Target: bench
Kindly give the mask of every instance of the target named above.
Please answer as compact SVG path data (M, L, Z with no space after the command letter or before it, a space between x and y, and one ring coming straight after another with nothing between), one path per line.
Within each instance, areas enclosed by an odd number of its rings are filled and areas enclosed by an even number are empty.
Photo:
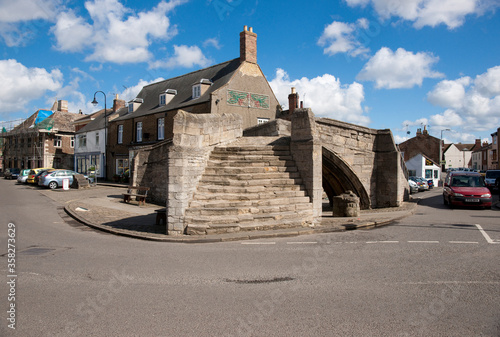
M166 208L163 208L155 210L156 214L156 225L160 225L160 222L163 221L164 226L166 223Z
M129 186L128 187L127 193L122 193L124 200L122 200L126 203L130 201L132 197L135 197L138 202L140 207L141 203L144 205L147 197L147 194L150 189L149 187ZM135 191L135 193L132 192Z

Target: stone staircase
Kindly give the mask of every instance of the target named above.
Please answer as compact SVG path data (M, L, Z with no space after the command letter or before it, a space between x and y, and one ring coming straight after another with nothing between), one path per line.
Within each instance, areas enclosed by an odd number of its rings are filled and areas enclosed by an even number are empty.
M216 147L211 154L207 166L192 200L185 214L186 234L197 235L236 232L240 231L261 230L309 226L312 222L312 206L303 186L300 175L289 151L289 137L244 137L226 146Z

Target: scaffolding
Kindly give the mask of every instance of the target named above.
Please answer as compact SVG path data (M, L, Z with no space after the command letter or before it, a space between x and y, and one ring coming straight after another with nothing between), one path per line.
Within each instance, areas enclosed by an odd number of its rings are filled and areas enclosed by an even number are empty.
M46 134L54 132L54 121L50 116L55 112L50 110L39 110L35 119L30 126L30 121L21 119L7 122L2 122L1 126L2 130L1 136L2 140L9 139L8 147L6 142L2 142L2 154L4 162L7 158L4 157L8 155L10 160L14 160L13 166L22 167L26 159L26 165L30 167L29 163L33 163L33 167L38 167L41 160L42 164L45 160L44 146L46 138ZM25 140L27 144L25 145Z

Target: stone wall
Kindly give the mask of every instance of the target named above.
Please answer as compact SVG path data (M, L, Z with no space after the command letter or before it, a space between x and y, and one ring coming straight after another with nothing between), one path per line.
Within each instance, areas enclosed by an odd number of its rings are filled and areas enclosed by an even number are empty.
M211 151L217 145L230 142L242 136L242 117L236 114L193 114L180 110L174 118L174 135L172 145L168 148L167 208L167 235L180 235L184 233L184 215L205 169Z
M281 119L277 119L266 123L245 129L243 132L243 136L246 137L271 136L291 136L291 125L290 121L285 120Z
M313 221L316 223L320 221L322 210L322 195L323 191L322 184L322 149L314 115L310 109L296 109L292 115L291 126L291 137L290 150L302 178L303 183L310 198L313 209Z

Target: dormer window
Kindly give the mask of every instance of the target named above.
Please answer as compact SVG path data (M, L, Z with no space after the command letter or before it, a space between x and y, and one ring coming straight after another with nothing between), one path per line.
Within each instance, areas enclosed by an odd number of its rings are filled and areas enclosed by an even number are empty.
M201 85L199 84L195 84L197 85L193 85L192 92L192 98L195 99L200 97L201 95Z
M141 98L136 98L128 102L128 113L131 113L137 110L143 102L144 100Z
M167 89L166 91L160 94L159 99L159 106L164 106L168 104L177 94L177 90L173 89Z
M204 94L208 88L212 85L212 81L211 81L208 79L202 79L198 82L193 84L192 89L192 98L194 99L198 98Z

